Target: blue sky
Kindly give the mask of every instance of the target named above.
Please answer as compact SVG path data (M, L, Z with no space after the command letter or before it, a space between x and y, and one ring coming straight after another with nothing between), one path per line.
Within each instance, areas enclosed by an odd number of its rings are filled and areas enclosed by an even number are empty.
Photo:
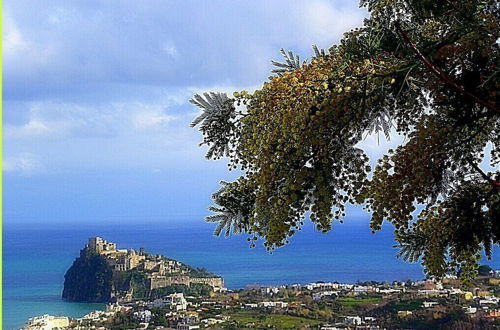
M204 159L205 148L199 148L200 134L188 126L198 111L187 102L193 93L209 90L228 91L257 88L271 73L270 59L280 59L279 48L291 49L305 57L309 55L312 43L327 48L341 37L343 32L361 24L366 12L357 7L358 1L234 1L45 1L5 0L4 5L4 123L4 222L99 221L155 219L162 220L200 220L207 212L211 193L217 189L219 180L233 178L236 174L227 172L224 161L210 162ZM375 146L370 149L373 156L378 155L386 146ZM370 138L366 143L371 146L375 140Z

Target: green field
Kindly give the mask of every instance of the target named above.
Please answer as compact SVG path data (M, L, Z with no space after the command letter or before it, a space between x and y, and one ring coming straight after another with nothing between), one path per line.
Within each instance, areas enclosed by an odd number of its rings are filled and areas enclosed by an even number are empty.
M231 319L237 322L240 327L257 328L265 328L288 329L295 329L305 327L314 327L320 324L321 322L316 320L300 317L285 315L261 314L257 312L239 312L230 315Z
M378 303L382 301L382 299L378 297L369 297L365 298L351 297L342 297L335 300L343 306L348 306L350 307L360 305L374 304Z

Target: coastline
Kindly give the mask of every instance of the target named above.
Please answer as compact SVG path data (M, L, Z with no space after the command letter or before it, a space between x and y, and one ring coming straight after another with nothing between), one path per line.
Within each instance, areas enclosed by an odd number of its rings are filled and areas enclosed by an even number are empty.
M416 280L424 277L420 265L406 263L395 258L396 250L391 248L393 240L391 227L384 227L380 233L372 235L365 220L355 218L352 222L337 226L330 235L321 235L307 224L301 234L293 239L291 244L270 255L261 248L249 249L244 237L216 238L212 235L213 226L200 221L156 223L145 227L142 223L125 223L118 227L113 223L76 224L71 222L61 225L48 226L36 225L6 225L4 229L5 236L4 269L4 328L11 329L20 326L30 317L46 313L54 313L67 307L69 303L56 299L62 293L64 274L89 236L101 235L124 246L135 248L146 247L150 252L163 254L196 267L203 267L212 272L222 275L225 281L225 286L231 289L244 288L247 284L280 285L287 283L306 283L315 281L355 283L359 281L403 281L409 279ZM48 304L40 299L48 294L54 299ZM500 269L500 263L493 260L492 267Z
M280 328L349 329L384 329L388 326L410 328L417 325L427 325L433 328L439 325L456 326L466 324L480 326L498 324L500 313L498 308L500 301L496 294L496 287L500 282L500 270L490 270L487 275L479 276L471 284L464 286L456 276L448 276L440 280L430 279L419 281L384 283L369 282L353 284L320 281L304 284L273 286L250 286L242 290L233 290L221 289L208 294L186 296L182 293L172 293L158 298L134 300L107 304L105 310L93 311L80 318L72 318L65 316L42 315L29 319L23 330L37 329L41 326L83 329L90 327L99 329L131 327L137 329L174 329L225 328Z

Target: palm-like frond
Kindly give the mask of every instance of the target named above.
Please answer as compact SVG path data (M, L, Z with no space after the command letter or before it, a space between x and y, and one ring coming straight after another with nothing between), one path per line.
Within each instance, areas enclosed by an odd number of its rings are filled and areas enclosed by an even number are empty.
M400 249L398 253L397 252L397 257L409 262L413 263L419 261L423 256L426 250L427 241L423 235L416 232L408 232L403 234L397 234L397 238L398 244L394 246Z
M208 92L203 93L204 99L200 94L195 94L192 99L188 101L202 109L202 113L191 122L190 127L195 127L196 126L205 120L209 120L214 117L218 117L222 113L227 110L229 99L226 93L212 92Z
M312 47L314 52L315 53L314 58L318 58L325 57L328 55L328 52L323 49L318 48L317 45L313 45Z
M216 214L205 217L207 222L218 223L214 231L214 236L220 236L223 231L225 236L228 237L231 233L236 234L240 234L245 232L249 232L250 227L249 222L249 217L253 204L253 195L248 193L248 189L244 189L240 190L241 183L246 181L242 180L230 183L223 181L221 183L222 187L211 196L216 204L208 209Z
M273 73L280 75L284 74L286 72L290 72L300 68L302 64L301 65L299 56L288 50L288 54L284 49L279 50L283 56L285 60L285 62L284 63L272 60L271 62L276 68L272 70L272 74Z
M233 103L226 93L211 92L202 94L204 95L195 94L190 102L202 109L202 113L194 119L190 125L192 127L199 125L200 129L204 136L203 144L209 145L206 158L219 158L223 156L227 156L229 152L229 145L235 129L234 119L236 116L235 108Z
M244 219L241 213L233 214L224 210L225 209L214 207L210 207L209 210L213 212L218 212L218 214L207 216L206 219L207 222L216 222L218 223L214 231L214 236L220 236L224 230L224 237L229 237L231 233L236 234L240 234L245 232L246 227L244 223Z
M387 109L383 109L382 111L372 118L371 119L367 128L368 134L383 132L387 140L391 139L390 138L390 132L392 125L392 119L390 114L388 110Z

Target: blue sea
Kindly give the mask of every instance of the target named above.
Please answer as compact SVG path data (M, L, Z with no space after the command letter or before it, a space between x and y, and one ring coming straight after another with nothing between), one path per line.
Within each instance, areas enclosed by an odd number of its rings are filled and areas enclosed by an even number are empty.
M65 272L87 241L88 237L99 236L116 243L121 248L145 248L148 252L162 254L197 267L203 267L212 272L222 275L228 288L242 288L249 284L273 285L325 281L353 282L370 280L383 281L422 279L424 276L420 265L406 263L395 258L397 251L394 247L392 228L386 224L380 232L372 234L368 226L368 220L358 219L336 226L329 234L318 233L309 224L293 238L290 244L269 254L260 246L251 250L245 236L236 236L228 239L212 236L214 225L200 221L164 221L125 223L116 222L76 224L72 223L52 224L4 224L3 287L3 319L4 329L19 329L30 317L45 314L79 317L93 310L105 308L103 304L88 304L64 302L60 299ZM488 262L492 267L499 268L500 262Z

